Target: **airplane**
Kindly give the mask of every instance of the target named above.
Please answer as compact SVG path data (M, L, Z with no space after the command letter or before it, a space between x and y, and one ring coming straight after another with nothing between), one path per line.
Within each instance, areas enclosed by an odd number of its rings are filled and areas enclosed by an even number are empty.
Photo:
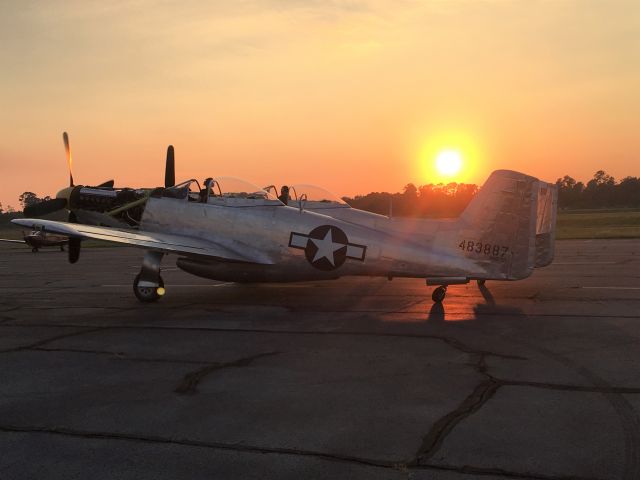
M291 205L285 205L272 193L248 182L230 177L207 178L202 185L194 178L175 184L174 148L168 146L164 187L142 189L114 188L112 181L94 187L74 186L68 137L65 132L64 139L71 186L60 191L55 198L26 209L25 214L36 218L13 219L14 224L69 236L69 262L74 263L79 259L82 240L90 238L138 247L145 250L140 272L133 281L134 294L141 302L154 302L166 294L165 285L161 275L161 263L165 255L177 255L176 265L188 273L209 279L234 282L291 282L336 279L343 276L404 277L425 279L427 285L438 286L432 293L433 302L443 302L449 285L490 280L516 280L528 278L536 267L547 265L553 260L557 201L556 186L525 174L508 170L495 170L458 219L433 220L389 218L340 205L332 205L305 192ZM45 220L38 217L60 209L69 210L69 222Z
M59 247L61 251L64 251L64 245L68 243L68 238L61 235L57 235L39 230L31 230L28 234L23 232L23 240L0 239L1 242L23 243L31 247L33 253L37 253L41 247Z

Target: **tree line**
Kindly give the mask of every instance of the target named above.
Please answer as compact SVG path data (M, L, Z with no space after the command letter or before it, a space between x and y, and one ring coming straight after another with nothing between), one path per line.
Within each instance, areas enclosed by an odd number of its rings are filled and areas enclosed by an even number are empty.
M344 197L345 201L355 208L386 215L391 212L394 216L441 217L457 217L480 189L477 185L460 183L438 184L430 184L417 187L411 183L405 186L402 193L373 192L366 195L359 195L352 198ZM599 169L586 184L579 182L567 175L557 180L559 209L640 208L640 178L628 176L618 182L604 171Z

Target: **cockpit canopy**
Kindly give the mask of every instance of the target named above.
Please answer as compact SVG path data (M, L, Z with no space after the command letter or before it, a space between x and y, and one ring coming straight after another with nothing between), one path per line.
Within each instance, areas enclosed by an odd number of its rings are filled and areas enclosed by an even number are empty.
M290 190L289 194L290 198L289 205L298 206L301 199L304 200L306 205L310 208L316 209L327 208L351 208L346 202L336 195L329 191L321 187L307 184L296 184L290 186Z
M172 198L185 199L191 202L196 202L223 205L231 204L236 205L281 205L282 203L271 193L266 191L247 181L233 177L218 177L214 179L212 178L205 179L203 186L195 179L191 179L174 186L167 188L162 191L162 196Z

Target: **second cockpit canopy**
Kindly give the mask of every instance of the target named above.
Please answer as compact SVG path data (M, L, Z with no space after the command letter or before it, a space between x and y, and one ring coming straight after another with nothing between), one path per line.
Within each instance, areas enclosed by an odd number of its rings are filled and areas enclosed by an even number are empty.
M295 206L299 206L302 199L308 208L318 209L329 208L351 208L346 202L333 193L319 186L306 184L296 184L290 186L289 199L289 205Z

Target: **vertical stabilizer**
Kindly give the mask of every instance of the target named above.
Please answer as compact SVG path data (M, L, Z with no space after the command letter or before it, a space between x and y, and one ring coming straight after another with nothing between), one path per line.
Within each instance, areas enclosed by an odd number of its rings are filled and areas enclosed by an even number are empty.
M483 268L485 278L506 279L514 280L528 277L536 264L536 231L539 187L540 181L533 177L513 171L505 170L494 171L461 216L461 228L463 232L463 242L459 245L467 257L474 259L479 266Z

